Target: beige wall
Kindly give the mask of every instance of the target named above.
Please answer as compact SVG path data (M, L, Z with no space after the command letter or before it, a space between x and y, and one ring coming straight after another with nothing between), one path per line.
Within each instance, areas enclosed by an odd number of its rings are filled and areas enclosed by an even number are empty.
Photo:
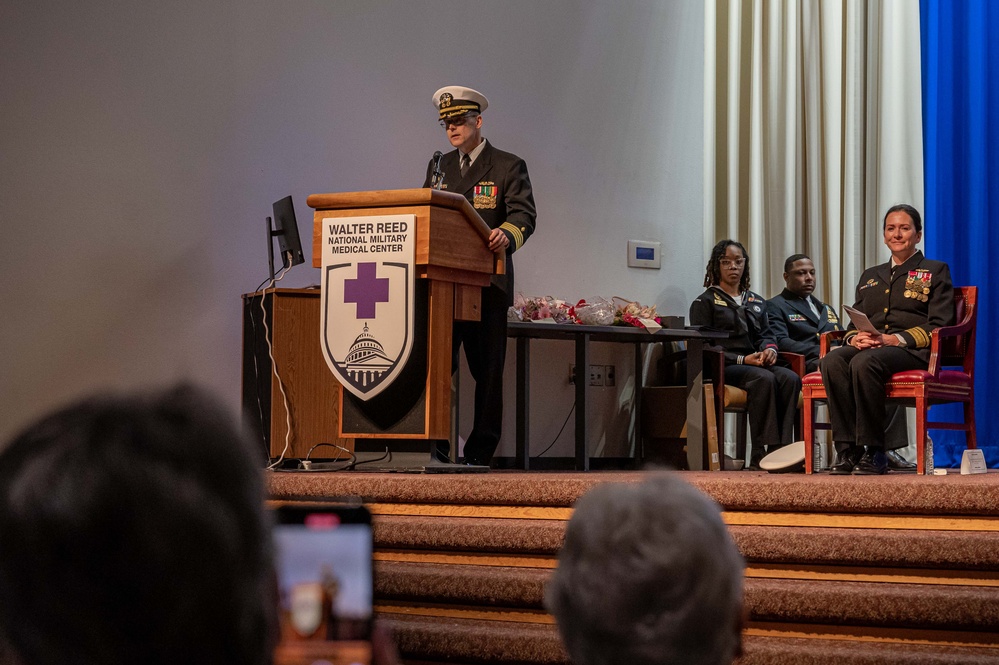
M484 134L498 146L524 156L532 173L539 209L538 231L517 257L518 290L571 298L620 295L659 305L663 313L686 314L687 302L701 290L703 16L699 0L624 3L551 1L467 2L346 1L137 3L102 1L74 3L43 1L5 4L0 11L0 255L5 314L0 330L0 439L65 400L97 390L193 379L218 391L237 409L240 377L239 295L258 286L267 271L262 225L274 199L293 194L302 231L308 236L311 218L304 197L313 192L419 186L431 152L448 147L432 117L431 92L448 82L473 85L491 97ZM534 357L550 359L552 370L535 368L535 438L539 443L556 433L572 401L566 375L572 349L553 348ZM646 272L624 266L628 238L661 240L664 270ZM628 420L615 415L608 430L594 434L594 446L611 454L622 445ZM593 354L619 364L618 386L627 385L630 349L596 349ZM619 412L623 391L606 389L594 405L594 416ZM297 287L318 282L317 270L300 265L282 283ZM554 451L557 455L571 452L572 422ZM507 436L500 453L512 454L512 391Z

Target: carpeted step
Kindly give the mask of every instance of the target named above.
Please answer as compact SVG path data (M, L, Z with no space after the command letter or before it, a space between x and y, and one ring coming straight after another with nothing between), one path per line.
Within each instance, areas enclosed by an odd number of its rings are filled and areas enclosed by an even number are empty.
M955 569L986 571L999 571L999 532L953 531L923 531L917 530L746 526L732 525L729 530L747 561L754 562L918 568Z
M999 632L999 587L912 584L749 578L745 580L746 605L754 622L866 626L981 632ZM542 610L544 585L552 571L544 569L495 566L455 565L386 561L376 564L376 600L380 603L401 601L416 604Z
M418 601L429 603L449 603L478 606L541 609L543 586L552 571L542 569L493 566L471 566L397 562L375 562L375 596L377 601L392 600Z
M793 474L770 474L763 472L683 472L682 477L710 495L727 510L751 511L808 512L835 514L994 516L999 505L999 483L994 472L973 475L921 476L910 474L865 477ZM645 471L545 473L493 472L486 474L456 475L423 475L380 473L267 473L266 480L271 498L277 500L320 500L324 498L361 497L367 502L414 503L449 505L571 507L576 500L595 485L606 482L638 482L648 476Z
M753 621L804 623L863 626L889 626L895 628L910 628L983 632L999 632L999 587L982 587L827 581L811 581L768 579L747 579L745 583L746 603Z
M402 657L407 660L419 660L424 662L532 664L543 665L569 663L555 627L549 623L518 623L497 621L381 614L380 618L392 631Z
M754 526L731 525L729 529L748 562L951 569L986 571L999 571L999 532L973 531L924 531L920 530ZM556 555L564 537L565 522L558 520L538 520L380 515L374 519L374 536L377 549L406 549L451 552L469 551L487 553Z
M441 551L469 551L503 553L525 553L555 555L563 542L566 524L564 520L453 517L449 518L420 516L378 515L373 520L375 545L377 549L411 549Z
M748 472L682 474L725 507L724 518L747 561L746 602L751 619L745 633L747 650L738 665L768 663L873 665L882 663L927 664L999 662L999 486L995 475L930 477L900 476L875 477L779 476ZM395 626L407 663L538 665L566 662L555 628L542 606L544 583L552 571L574 500L602 482L636 482L647 476L641 472L602 473L495 473L472 477L440 477L399 474L270 474L268 482L275 501L363 496L374 514L377 612Z
M566 665L568 660L553 624L529 624L492 621L384 614L379 617L392 631L405 661L425 663L508 664L536 663L540 665ZM973 665L998 662L999 649L916 644L902 642L884 643L847 640L811 639L748 635L743 639L743 654L734 665Z
M903 529L830 528L732 525L729 529L748 562L948 569L986 571L999 571L999 531L942 531ZM375 540L377 549L407 549L437 551L470 551L487 553L556 555L564 537L565 522L560 520L462 518L392 515L379 515L374 520Z
M790 638L748 635L743 638L743 656L735 661L735 665L977 665L993 664L999 661L999 649L987 648L915 644L900 642L884 643L864 641Z

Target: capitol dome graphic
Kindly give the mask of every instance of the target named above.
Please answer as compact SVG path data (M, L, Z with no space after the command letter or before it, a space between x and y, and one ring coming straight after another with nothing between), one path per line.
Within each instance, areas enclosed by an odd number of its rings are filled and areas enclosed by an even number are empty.
M352 383L360 389L369 389L380 382L381 378L391 369L393 362L385 353L383 346L369 331L367 323L365 323L362 331L350 347L345 359L337 364Z

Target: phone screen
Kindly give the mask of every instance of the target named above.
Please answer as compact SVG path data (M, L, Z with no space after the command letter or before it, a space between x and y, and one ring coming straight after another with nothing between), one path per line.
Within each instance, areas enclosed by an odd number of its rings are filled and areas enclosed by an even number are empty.
M276 509L274 535L277 563L282 643L306 640L344 641L370 640L373 598L371 513L359 505L311 504L307 506L283 506Z

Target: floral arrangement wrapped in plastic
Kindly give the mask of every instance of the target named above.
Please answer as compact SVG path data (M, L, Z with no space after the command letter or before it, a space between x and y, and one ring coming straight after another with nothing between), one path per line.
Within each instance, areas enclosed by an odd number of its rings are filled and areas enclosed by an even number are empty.
M527 297L522 294L517 294L508 316L509 320L524 321L550 321L556 323L576 323L570 313L571 308L566 301L547 296Z
M613 304L605 300L599 298L593 302L588 302L584 299L579 300L576 305L572 306L569 311L570 315L576 323L587 325L613 325L615 322L615 308Z
M655 332L661 329L661 322L654 306L646 307L637 302L615 296L611 302L600 297L590 302L580 299L575 305L569 305L566 301L548 296L528 297L518 293L508 315L509 320L608 326L612 325L644 328L650 332Z
M616 308L614 316L614 325L628 325L645 328L654 333L662 327L660 318L657 314L655 305L646 308L636 301L631 301L615 296L614 301Z

